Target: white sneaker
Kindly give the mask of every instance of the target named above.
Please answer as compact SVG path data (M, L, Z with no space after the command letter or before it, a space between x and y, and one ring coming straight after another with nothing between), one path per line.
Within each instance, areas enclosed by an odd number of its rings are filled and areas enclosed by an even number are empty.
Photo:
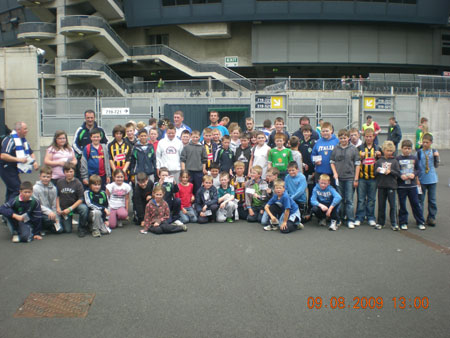
M13 235L12 238L12 242L15 243L19 243L20 240L18 235Z
M408 228L407 224L403 224L400 226L401 230L408 230Z
M177 220L172 223L178 226L180 226L185 225L179 220Z
M301 230L304 229L304 225L301 223L300 222L297 226L297 230Z
M419 226L418 224L418 229L421 230L426 230L426 226L424 224L420 224Z
M391 229L394 231L399 231L400 229L398 225L393 225L395 226L391 226Z
M377 230L381 230L384 226L379 224L375 224L374 228Z
M337 231L338 229L337 223L336 220L331 220L331 221L330 225L328 229L332 231Z
M361 225L361 221L360 220L356 220L354 223L354 226L360 226Z
M373 220L369 220L368 222L370 226L374 227L377 226L376 222Z
M264 230L267 231L271 231L272 229L272 225L269 224L269 225L263 227Z
M123 222L122 221L118 221L117 227L122 228L123 226Z
M80 223L78 221L73 218L72 219L72 223L73 225L77 225Z
M348 228L350 229L354 229L355 227L355 223L350 221L348 223Z

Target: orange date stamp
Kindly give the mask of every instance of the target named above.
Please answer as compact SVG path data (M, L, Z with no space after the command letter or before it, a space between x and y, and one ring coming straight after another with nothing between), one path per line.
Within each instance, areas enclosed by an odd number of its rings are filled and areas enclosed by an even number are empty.
M312 310L327 309L383 309L385 302L383 297L353 297L350 301L343 297L332 297L328 298L316 297L307 297L307 308ZM430 305L429 297L414 297L410 298L406 297L392 297L391 301L394 309L428 309Z

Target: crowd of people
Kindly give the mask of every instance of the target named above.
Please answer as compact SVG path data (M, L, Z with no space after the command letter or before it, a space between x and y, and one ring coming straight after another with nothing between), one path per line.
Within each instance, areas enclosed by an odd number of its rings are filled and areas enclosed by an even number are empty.
M147 125L142 122L115 126L112 131L113 140L108 143L106 132L96 124L94 111L89 110L84 113L85 121L76 132L72 147L64 130L56 131L52 143L46 151L43 164L40 168L26 139L28 129L25 123L17 122L12 133L1 142L0 175L6 186L6 202L0 206L0 210L11 232L13 242L29 242L48 233L70 233L75 222L73 215L78 214L78 237L91 233L95 237L109 234L131 217L144 235L149 232L157 234L187 231L187 223L233 222L237 220L260 223L265 231L275 230L287 233L304 228L304 224L315 218L320 225L336 232L341 224L353 229L365 222L379 230L386 225L386 203L390 205L390 222L392 230L408 230L408 213L406 203L408 198L418 229L436 225L436 168L439 164L439 152L432 148L433 137L428 131L426 120L422 120L415 146L411 140L403 139L395 117L389 119L388 140L379 146L376 138L381 128L369 116L361 131L356 128L342 129L336 133L331 123L320 120L317 128L313 128L308 117L300 117L300 127L292 136L286 131L283 117L264 121L262 130L255 130L254 120L247 117L245 131L226 117L219 121L219 113L214 111L209 114L211 124L200 132L185 125L183 111L174 112L173 121L150 118ZM20 181L19 173L28 173L39 169L39 180L34 184ZM428 213L425 221L423 207L428 193ZM375 200L378 192L378 212L375 218ZM357 194L356 214L353 200L355 190Z

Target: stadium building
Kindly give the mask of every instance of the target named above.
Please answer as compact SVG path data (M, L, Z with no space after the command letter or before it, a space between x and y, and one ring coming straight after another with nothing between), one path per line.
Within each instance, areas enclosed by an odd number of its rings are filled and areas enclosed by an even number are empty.
M69 121L68 131L75 130L81 119L78 115L86 106L100 112L102 108L130 108L130 118L141 119L149 115L170 117L175 109L184 109L187 113L187 122L200 126L208 121L205 114L193 118L194 112L218 109L242 122L245 116L253 115L260 126L265 118L284 116L291 130L298 129L298 116L309 115L315 124L318 118L327 118L342 128L357 124L369 113L380 113L383 120L396 111L411 112L415 116L402 118L412 133L422 112L420 95L425 92L442 94L450 92L450 82L441 76L450 70L450 2L446 0L280 0L276 1L256 0L93 0L0 0L0 44L4 47L33 46L37 48L35 74L28 74L27 84L36 82L38 118L41 136L50 136L61 121ZM382 95L374 108L364 108L364 96ZM75 96L94 97L95 102L73 102ZM104 123L108 128L119 120L105 117ZM395 95L412 96L405 103ZM123 99L106 103L107 96ZM280 107L272 104L280 96ZM71 101L63 104L50 98ZM359 103L355 107L355 94Z

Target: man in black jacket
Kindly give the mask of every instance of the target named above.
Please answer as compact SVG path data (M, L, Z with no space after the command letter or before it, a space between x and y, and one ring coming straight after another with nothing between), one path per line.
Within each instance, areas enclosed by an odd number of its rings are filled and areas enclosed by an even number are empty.
M394 155L396 155L397 154L398 146L402 138L402 134L400 126L398 125L396 120L395 117L391 117L389 120L388 136L387 140L392 141L394 144L396 148Z

